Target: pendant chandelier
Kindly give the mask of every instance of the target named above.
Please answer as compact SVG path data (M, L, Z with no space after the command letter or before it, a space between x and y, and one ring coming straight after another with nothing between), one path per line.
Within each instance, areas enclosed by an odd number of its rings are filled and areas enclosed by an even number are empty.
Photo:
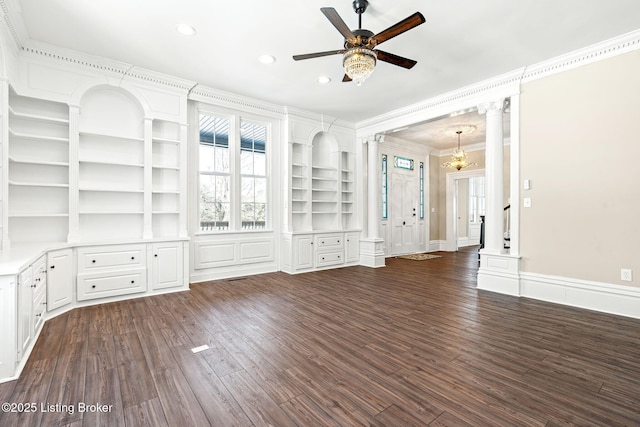
M464 168L471 166L477 166L477 163L471 163L468 161L466 152L460 147L460 135L464 132L461 130L457 130L456 132L458 139L457 149L454 150L450 161L442 164L441 167L446 168L451 168L455 169L459 171Z
M350 78L359 86L371 75L375 67L377 60L377 55L375 51L365 48L355 47L345 51L343 58L343 65L346 75Z

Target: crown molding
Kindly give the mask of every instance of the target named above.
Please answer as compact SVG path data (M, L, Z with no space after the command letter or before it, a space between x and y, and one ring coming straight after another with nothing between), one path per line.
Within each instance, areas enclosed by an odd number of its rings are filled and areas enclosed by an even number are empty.
M15 0L0 0L0 8L2 11L2 18L7 30L10 35L16 49L21 49L26 41L29 39L28 33L22 19L16 19L13 17L19 17L22 13L19 3Z
M323 123L327 126L327 131L333 126L345 128L351 130L355 130L355 123L336 118L336 117L301 109L296 107L291 107L285 107L286 113L289 117L293 117L312 121L316 123L318 122Z
M582 66L610 58L639 49L640 49L640 29L580 49L576 50L530 66L526 67L521 80L524 83L576 68Z
M246 111L248 110L258 114L265 114L279 118L285 115L286 111L285 107L256 99L196 84L189 92L188 99L194 101L218 105L230 108L238 109Z
M80 52L47 44L45 43L30 40L21 49L22 55L26 57L51 60L68 65L84 67L108 73L122 79L128 78L156 85L160 85L174 89L182 92L186 92L196 84L189 80L179 78L143 68L130 64L102 57L85 54Z

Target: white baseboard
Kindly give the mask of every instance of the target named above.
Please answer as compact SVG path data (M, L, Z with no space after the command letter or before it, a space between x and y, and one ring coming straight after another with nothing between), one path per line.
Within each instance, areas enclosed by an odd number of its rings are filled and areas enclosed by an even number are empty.
M533 273L520 272L520 296L561 304L640 319L640 288L563 277Z
M429 242L428 252L441 251L447 251L446 240L433 240Z

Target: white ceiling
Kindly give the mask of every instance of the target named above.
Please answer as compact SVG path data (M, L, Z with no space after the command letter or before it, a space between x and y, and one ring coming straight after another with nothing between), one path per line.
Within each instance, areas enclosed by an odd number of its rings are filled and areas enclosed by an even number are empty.
M29 37L34 40L124 62L197 82L202 85L283 105L297 107L351 121L363 120L524 66L533 64L640 28L640 0L459 0L437 1L399 0L372 0L363 18L363 27L377 33L417 11L425 16L427 22L385 43L380 49L418 61L411 71L379 61L374 74L360 87L342 81L341 55L337 55L295 62L291 55L343 48L343 38L320 11L320 7L334 7L350 28L357 29L357 16L353 11L350 0L238 0L7 0L20 9ZM190 38L176 33L175 25L186 22L196 28L197 35ZM260 64L257 59L262 53L276 56L276 63L269 65ZM324 87L315 80L322 75L328 75L333 81Z

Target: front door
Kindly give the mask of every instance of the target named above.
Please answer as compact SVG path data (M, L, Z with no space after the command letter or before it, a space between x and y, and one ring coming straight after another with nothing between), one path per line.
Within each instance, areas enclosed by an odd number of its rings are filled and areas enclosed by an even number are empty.
M395 172L392 176L392 183L389 194L390 196L390 216L392 228L391 233L392 248L391 249L391 255L399 255L413 253L418 250L417 227L417 210L418 206L417 201L419 193L419 177Z

